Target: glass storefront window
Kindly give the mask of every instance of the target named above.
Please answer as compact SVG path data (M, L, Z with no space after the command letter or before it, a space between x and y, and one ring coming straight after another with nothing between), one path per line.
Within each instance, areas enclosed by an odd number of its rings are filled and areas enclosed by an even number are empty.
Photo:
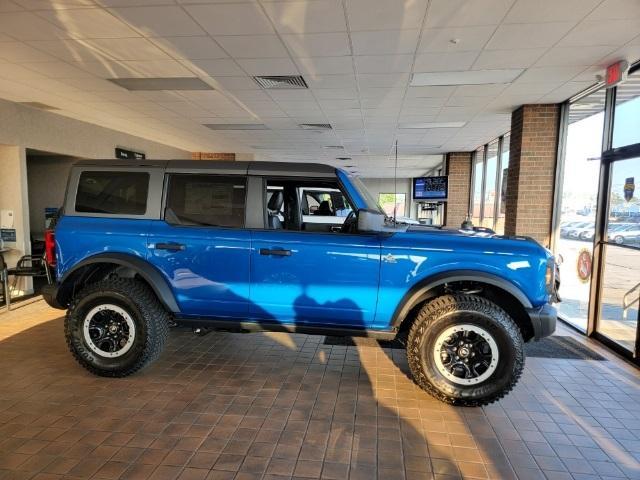
M504 234L504 227L506 207L507 181L509 161L510 145L510 134L506 134L502 140L502 146L500 154L500 172L498 172L498 187L499 193L498 204L498 208L495 231L500 234Z
M473 161L473 180L472 203L472 221L475 226L479 226L481 222L482 198L482 190L484 171L484 147L483 147L475 151Z
M616 148L636 143L640 143L640 72L629 76L626 82L616 88L616 100L612 147Z
M595 215L604 123L605 90L600 90L577 101L569 106L567 132L560 204L560 221L555 253L562 255L564 261L560 268L561 284L560 296L564 300L557 305L561 317L586 332L592 268L593 244L595 229Z
M494 229L496 197L497 178L498 158L498 140L496 140L488 145L487 156L485 170L484 203L482 226L493 229Z

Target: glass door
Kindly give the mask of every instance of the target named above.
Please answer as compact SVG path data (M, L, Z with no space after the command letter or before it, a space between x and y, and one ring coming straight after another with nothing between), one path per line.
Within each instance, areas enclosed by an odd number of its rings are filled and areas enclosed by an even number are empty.
M637 349L640 291L640 191L635 184L640 178L640 145L635 145L606 152L602 159L610 159L609 172L609 186L607 194L607 220L605 234L602 240L602 254L600 288L599 313L595 331L637 357ZM623 157L639 154L630 158Z

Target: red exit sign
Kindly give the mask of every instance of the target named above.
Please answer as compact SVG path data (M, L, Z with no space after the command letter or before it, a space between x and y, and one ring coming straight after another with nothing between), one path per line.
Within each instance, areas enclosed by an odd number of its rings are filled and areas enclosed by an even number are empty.
M607 89L617 85L626 80L628 70L629 66L628 62L623 60L611 65L607 67L606 71L605 82Z

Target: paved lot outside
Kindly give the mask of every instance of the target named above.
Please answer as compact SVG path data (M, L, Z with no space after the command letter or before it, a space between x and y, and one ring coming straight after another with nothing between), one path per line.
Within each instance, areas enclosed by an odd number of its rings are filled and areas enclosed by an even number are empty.
M638 372L615 358L606 362L529 358L524 376L515 391L499 403L480 409L452 408L432 399L409 380L404 351L365 346L345 347L323 345L324 336L213 333L200 338L184 330L172 331L167 349L157 364L125 380L94 377L77 365L65 347L61 314L39 302L0 316L0 479L236 479L240 480L306 478L345 479L514 479L557 479L640 478L640 385Z

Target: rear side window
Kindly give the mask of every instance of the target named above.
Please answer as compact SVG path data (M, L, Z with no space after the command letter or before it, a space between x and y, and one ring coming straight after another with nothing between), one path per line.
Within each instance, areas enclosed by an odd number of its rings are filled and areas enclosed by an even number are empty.
M142 215L146 214L149 183L149 174L145 172L83 171L79 178L75 207L75 212L120 215Z
M240 228L244 226L246 187L246 177L229 177L214 175L174 174L169 177L169 188L167 196L167 206L165 212L165 219L168 223L181 225L231 227Z

